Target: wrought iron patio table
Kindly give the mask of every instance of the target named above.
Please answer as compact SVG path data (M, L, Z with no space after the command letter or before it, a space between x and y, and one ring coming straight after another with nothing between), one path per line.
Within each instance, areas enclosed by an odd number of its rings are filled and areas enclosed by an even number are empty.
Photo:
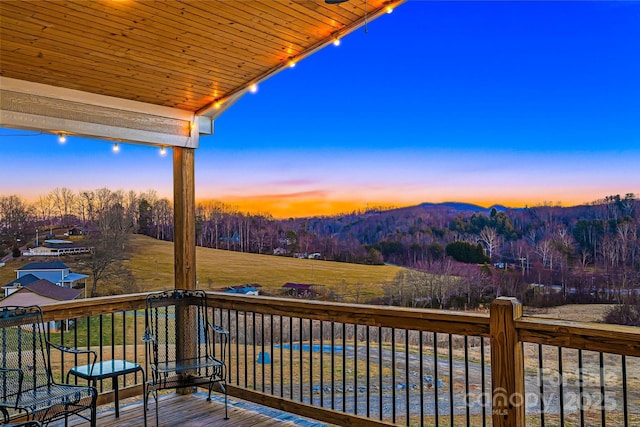
M67 383L69 380L69 376L71 375L88 380L95 387L97 387L97 381L112 378L113 383L115 412L115 417L119 418L119 396L118 377L124 375L138 372L142 372L144 392L146 395L146 378L144 369L140 364L124 360L116 359L106 361L96 362L92 370L90 365L76 366L70 369L67 375ZM147 426L147 408L144 404L144 425Z

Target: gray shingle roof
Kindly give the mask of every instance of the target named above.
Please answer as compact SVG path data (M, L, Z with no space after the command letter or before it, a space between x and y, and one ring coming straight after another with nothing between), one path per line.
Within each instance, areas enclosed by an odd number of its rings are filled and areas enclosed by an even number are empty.
M55 270L66 269L70 268L60 261L53 261L49 262L37 262L29 263L17 269L17 271L32 270Z
M22 286L26 286L29 284L39 280L39 278L32 274L27 274L18 279L13 280L13 281L3 285L8 287L15 286L18 284Z
M42 296L43 296L61 301L73 300L79 296L84 290L65 288L56 285L46 279L42 279L34 282L24 287L33 292Z

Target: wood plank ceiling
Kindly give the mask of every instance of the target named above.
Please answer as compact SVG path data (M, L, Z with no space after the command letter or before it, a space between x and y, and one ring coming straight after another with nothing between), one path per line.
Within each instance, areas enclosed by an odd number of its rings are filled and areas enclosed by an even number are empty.
M326 45L385 12L386 7L394 7L400 1L372 0L352 0L339 4L328 4L321 0L193 0L189 1L77 0L24 1L4 0L0 3L0 76L4 77L188 111L197 115L212 112L226 101L245 92L251 84L259 82Z

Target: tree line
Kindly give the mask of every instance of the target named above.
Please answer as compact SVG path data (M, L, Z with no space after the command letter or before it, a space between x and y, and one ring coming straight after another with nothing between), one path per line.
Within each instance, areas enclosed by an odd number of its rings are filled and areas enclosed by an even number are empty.
M640 281L640 204L633 193L612 195L581 206L563 207L550 203L519 209L456 209L449 206L428 204L404 208L375 208L338 215L304 218L275 219L268 213L246 213L229 204L215 200L199 201L196 210L196 243L201 246L234 251L302 257L314 253L326 260L368 264L390 263L428 272L449 271L448 262L485 266L472 274L478 285L473 289L476 294L488 293L493 296L507 293L526 300L560 298L564 301L620 298L624 290L637 288ZM17 195L0 195L0 252L4 254L16 246L33 238L36 227L99 226L106 230L105 222L117 220L123 230L171 241L173 237L173 203L152 190L142 192L102 189L74 192L66 188L57 188L29 204ZM436 301L431 297L415 297L434 305L449 305L457 298L471 304L481 299L462 294ZM550 296L545 292L533 292L530 283L560 286L561 291Z

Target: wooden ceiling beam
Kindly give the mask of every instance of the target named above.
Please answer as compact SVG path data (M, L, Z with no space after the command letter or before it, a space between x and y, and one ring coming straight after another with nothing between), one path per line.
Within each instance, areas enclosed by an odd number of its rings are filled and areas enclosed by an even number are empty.
M0 127L17 128L111 140L161 146L197 148L199 141L198 127L200 123L192 112L95 94L8 78L0 76Z

